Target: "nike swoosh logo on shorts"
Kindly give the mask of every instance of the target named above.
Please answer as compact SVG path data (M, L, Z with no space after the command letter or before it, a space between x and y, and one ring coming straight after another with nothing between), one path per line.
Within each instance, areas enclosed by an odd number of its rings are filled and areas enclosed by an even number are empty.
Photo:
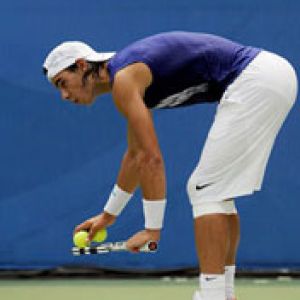
M200 190L213 184L211 183L207 183L209 184L200 185L202 186L196 185L196 190Z

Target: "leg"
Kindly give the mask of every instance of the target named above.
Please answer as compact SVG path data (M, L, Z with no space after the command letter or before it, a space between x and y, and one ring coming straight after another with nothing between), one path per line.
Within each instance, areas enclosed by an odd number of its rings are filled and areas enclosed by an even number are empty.
M240 238L240 233L239 218L238 214L224 215L226 214L214 214L210 215L206 215L195 219L195 237L199 261L201 262L201 269L203 273L220 274L224 273L224 266L230 266L235 265L236 254ZM209 250L205 249L209 247Z
M235 275L235 262L237 250L239 244L240 236L240 226L239 217L237 213L235 214L228 215L229 229L229 245L227 255L225 261L225 279L226 299L229 300L234 300L235 298L235 291L234 287Z
M225 261L225 266L235 265L235 263L236 255L240 239L240 226L239 215L237 214L230 214L232 215L228 215L229 238L229 244L227 253Z
M228 251L229 243L229 227L228 216L224 214L212 214L208 215L201 216L195 219L195 237L197 249L198 256L200 263L201 269L201 273L208 274L223 274L224 272L225 262Z
M297 80L293 68L284 60L270 53L262 52L247 67L224 94L220 102L214 122L209 133L199 162L188 183L188 193L193 209L195 221L196 239L202 270L212 270L220 273L222 264L223 250L227 242L227 251L225 257L224 266L234 266L236 253L239 241L239 219L235 212L229 213L228 222L228 237L219 241L221 251L217 252L213 251L205 255L209 246L205 242L210 240L205 235L201 239L202 229L207 225L198 213L202 210L196 206L213 201L218 201L232 197L247 195L260 190L267 162L277 134L295 100L297 92ZM212 300L219 299L214 297L207 298L200 296L194 299ZM218 261L210 263L208 258L214 255ZM210 211L210 214L206 211L202 215L215 214L221 211ZM217 226L212 232L218 234ZM234 300L232 296L226 300Z
M209 300L225 300L225 278L224 274L225 270L225 266L228 261L229 254L233 256L233 262L235 255L231 254L236 252L236 239L233 237L237 237L236 222L231 220L236 220L236 217L231 217L237 212L233 201L220 201L222 202L204 203L193 207L195 230L195 237L201 272L200 281L201 293L201 297L199 293L197 297L194 296L194 299ZM231 300L233 298L226 298Z

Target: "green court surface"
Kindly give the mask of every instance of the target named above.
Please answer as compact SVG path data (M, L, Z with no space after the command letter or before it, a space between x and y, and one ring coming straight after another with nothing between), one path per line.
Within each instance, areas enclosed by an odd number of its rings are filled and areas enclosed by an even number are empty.
M151 300L155 299L180 300L191 300L193 292L197 284L197 279L173 278L165 277L160 279L120 280L115 279L111 280L97 279L44 279L32 280L28 279L20 280L0 280L0 299L11 300L61 300L70 299L74 300L89 299L114 300ZM258 279L253 279L249 280L241 279L237 279L237 292L238 300L300 300L300 280L284 278L278 280Z

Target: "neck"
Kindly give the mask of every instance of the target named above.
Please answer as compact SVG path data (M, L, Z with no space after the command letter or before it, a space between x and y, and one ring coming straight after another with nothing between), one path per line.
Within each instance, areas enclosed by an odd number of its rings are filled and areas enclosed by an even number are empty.
M110 84L111 83L104 83L98 82L97 84L96 82L95 91L96 95L99 96L103 94L110 93L112 90Z
M99 76L96 81L95 84L95 92L97 96L99 96L106 93L110 93L112 90L110 82L110 78L109 73L107 69L107 64L105 64L103 68L100 69Z

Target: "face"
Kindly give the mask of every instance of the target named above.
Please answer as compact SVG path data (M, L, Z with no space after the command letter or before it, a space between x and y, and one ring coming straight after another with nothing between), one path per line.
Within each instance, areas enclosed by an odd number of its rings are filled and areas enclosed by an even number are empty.
M63 70L54 77L52 81L55 86L60 90L62 99L70 101L76 104L88 105L93 103L96 97L94 90L94 82L92 76L88 76L87 80L83 83L84 69L79 68L74 71Z

